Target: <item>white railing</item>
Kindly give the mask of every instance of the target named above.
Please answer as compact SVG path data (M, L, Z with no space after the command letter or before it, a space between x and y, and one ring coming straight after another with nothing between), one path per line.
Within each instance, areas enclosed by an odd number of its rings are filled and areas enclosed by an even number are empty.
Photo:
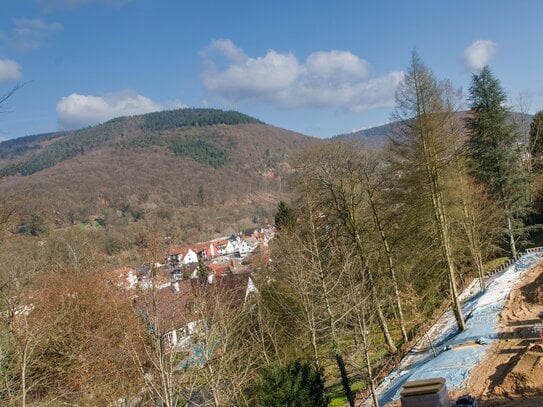
M489 272L485 273L485 278L489 277L502 271L508 268L524 255L530 253L539 253L543 252L543 247L537 247L533 248L530 248L525 250L525 251L513 258L509 259L505 262L500 265L500 266Z

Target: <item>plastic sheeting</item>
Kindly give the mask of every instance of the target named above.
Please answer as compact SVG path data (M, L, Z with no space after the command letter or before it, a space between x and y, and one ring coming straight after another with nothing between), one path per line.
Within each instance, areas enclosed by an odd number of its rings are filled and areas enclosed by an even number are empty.
M447 388L460 388L464 386L472 370L483 358L497 336L497 325L498 317L513 286L520 278L522 272L528 270L541 260L543 253L527 253L521 257L512 265L502 272L491 277L487 283L485 292L478 292L477 280L465 290L460 297L464 301L462 309L466 322L466 330L458 333L456 329L456 322L452 310L447 310L427 333L402 360L398 368L390 373L377 389L381 406L399 398L403 384L409 380L418 380L439 377L445 377ZM438 353L435 358L430 345L430 339Z

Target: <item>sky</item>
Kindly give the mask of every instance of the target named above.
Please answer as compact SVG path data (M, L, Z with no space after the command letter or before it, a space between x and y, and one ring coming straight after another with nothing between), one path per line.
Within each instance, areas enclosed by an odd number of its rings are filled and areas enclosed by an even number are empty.
M23 85L0 108L0 139L84 127L106 121L114 117L182 107L210 107L241 111L272 125L319 137L328 137L387 123L394 108L394 95L414 48L438 78L447 78L466 93L473 73L488 64L509 96L511 107L533 113L543 108L543 0L465 0L380 0L227 0L1 0L0 27L0 96L6 94L17 84Z

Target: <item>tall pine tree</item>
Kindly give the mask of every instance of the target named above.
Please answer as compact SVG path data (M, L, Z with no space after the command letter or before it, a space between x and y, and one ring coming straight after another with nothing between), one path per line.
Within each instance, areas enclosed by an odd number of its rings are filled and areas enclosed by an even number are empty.
M513 257L517 256L516 240L522 228L522 217L526 212L527 207L523 192L524 178L514 127L509 123L509 112L506 106L506 95L499 82L486 65L479 73L472 76L472 83L469 90L470 114L466 121L468 132L467 152L471 175L486 188L489 194L504 210L506 227L510 250Z
M543 110L538 112L534 115L533 120L530 127L529 136L529 153L531 157L533 170L537 173L541 173L543 170Z

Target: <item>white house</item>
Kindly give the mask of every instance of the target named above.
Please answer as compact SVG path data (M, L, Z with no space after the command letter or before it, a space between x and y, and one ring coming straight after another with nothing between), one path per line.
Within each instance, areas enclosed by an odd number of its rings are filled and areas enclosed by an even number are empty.
M239 251L240 257L244 257L253 252L257 248L259 243L257 238L251 237L241 241L241 242L239 246Z
M186 265L199 262L198 261L198 257L196 253L191 249L188 249L187 251L182 258L182 262Z
M234 254L235 250L234 246L230 240L227 240L219 242L216 244L217 250L219 255L229 255Z
M240 245L239 246L239 251L240 257L244 257L248 255L251 252L249 244L245 241L242 241Z

